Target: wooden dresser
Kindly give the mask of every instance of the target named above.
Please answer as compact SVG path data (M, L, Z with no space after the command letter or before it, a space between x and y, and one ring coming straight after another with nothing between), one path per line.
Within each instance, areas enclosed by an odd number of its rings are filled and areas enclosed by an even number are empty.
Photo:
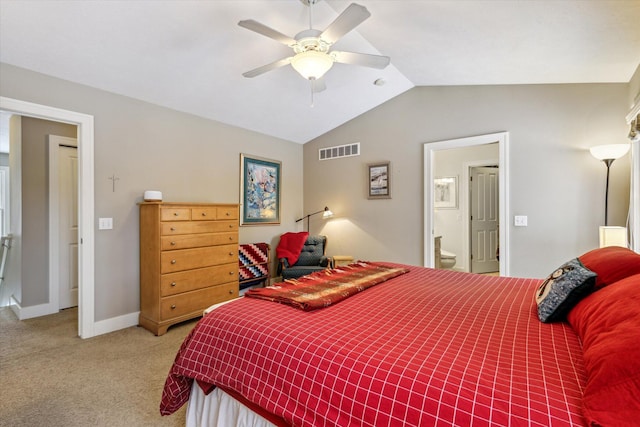
M139 324L157 335L163 335L171 325L202 315L204 309L213 304L238 297L239 292L238 273L238 204L177 203L165 202L140 202L140 307Z

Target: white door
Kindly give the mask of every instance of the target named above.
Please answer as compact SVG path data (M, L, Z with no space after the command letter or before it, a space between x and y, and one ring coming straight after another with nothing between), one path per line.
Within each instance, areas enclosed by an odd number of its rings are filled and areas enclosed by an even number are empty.
M499 216L498 185L499 176L497 167L471 167L470 172L470 234L471 238L470 249L470 257L471 273L499 272L498 249L499 238L498 233L499 225L498 220Z
M58 208L59 230L59 308L62 309L77 306L78 302L78 173L78 164L77 147L58 145L58 186L59 201Z

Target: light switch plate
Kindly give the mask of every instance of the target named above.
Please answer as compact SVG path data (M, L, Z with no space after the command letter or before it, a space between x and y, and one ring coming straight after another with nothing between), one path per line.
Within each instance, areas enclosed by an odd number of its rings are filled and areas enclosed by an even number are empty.
M528 217L526 216L521 215L517 215L515 216L514 217L514 226L521 227L526 227L528 224Z
M113 219L111 218L99 218L99 230L102 230L113 229Z

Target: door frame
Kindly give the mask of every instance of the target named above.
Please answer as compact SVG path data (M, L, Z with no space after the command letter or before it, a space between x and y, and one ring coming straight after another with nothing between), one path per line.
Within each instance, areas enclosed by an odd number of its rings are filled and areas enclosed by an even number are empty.
M631 197L630 201L631 235L631 249L640 254L640 139L630 141L631 147L631 181L630 185ZM638 93L634 100L634 104L626 117L627 124L631 124L640 114L640 93Z
M640 140L631 142L632 149L631 150L631 208L632 214L631 231L631 238L632 242L631 249L640 254L640 165Z
M4 191L5 199L3 204L4 206L4 212L3 216L0 220L4 223L2 229L5 235L10 233L6 233L10 230L10 190L11 186L10 181L10 170L9 166L0 166L0 171L4 176L4 181L0 180L0 185L4 185Z
M82 338L89 338L95 336L95 277L94 208L94 116L0 96L0 109L19 115L72 124L77 126L78 156L79 160L78 171L78 220L79 232L78 313L78 335ZM40 317L42 310L53 313L57 312L57 305L54 310L51 300L56 297L52 295L50 290L49 301L41 310L37 310Z
M77 139L55 135L48 135L49 152L49 212L49 287L50 303L53 308L60 309L60 287L59 276L60 270L59 243L60 239L59 210L60 195L59 190L59 165L58 152L60 144L70 146L74 146L78 149Z
M434 267L434 231L433 216L434 203L433 199L434 189L434 169L435 151L467 147L494 143L498 142L499 159L498 163L499 171L499 223L500 267L500 274L507 277L510 273L509 264L509 234L510 202L508 197L509 193L509 132L504 132L433 142L424 144L424 170L424 228L423 232L424 258L424 267Z

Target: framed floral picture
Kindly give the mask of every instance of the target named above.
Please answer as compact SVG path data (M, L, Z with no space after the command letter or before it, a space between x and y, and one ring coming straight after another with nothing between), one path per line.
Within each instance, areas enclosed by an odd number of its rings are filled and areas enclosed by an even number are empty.
M240 210L241 216L239 225L257 225L280 224L281 186L281 162L247 155L240 154Z
M457 176L451 177L434 178L434 208L443 208L454 209L458 207L458 196L457 191L458 189Z
M387 199L391 198L390 162L382 162L378 163L368 164L368 199Z

